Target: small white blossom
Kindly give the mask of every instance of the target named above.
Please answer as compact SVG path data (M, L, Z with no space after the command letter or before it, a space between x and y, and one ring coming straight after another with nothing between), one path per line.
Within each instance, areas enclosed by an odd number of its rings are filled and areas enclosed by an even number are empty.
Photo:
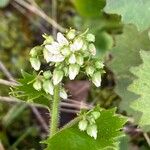
M73 44L70 45L71 52L72 51L75 52L73 51L78 51L82 49L84 43L82 39L80 38L78 38L74 40Z
M76 62L76 58L74 54L72 54L69 59L69 63L71 64L75 64Z
M69 43L67 39L66 39L62 33L58 32L57 35L57 40L60 46L68 45Z
M39 59L37 58L32 58L31 56L30 60L31 66L37 71L40 69L41 63Z
M87 130L87 134L92 137L94 137L94 139L97 139L97 127L94 123L93 125L88 125Z
M63 77L63 71L59 70L54 70L53 75L53 84L56 85L62 81Z
M94 73L92 77L92 81L95 85L96 87L100 87L101 85L101 73L99 72L95 72L97 73Z
M77 64L71 64L69 67L69 76L70 80L74 80L74 79L79 72L80 68L81 67Z

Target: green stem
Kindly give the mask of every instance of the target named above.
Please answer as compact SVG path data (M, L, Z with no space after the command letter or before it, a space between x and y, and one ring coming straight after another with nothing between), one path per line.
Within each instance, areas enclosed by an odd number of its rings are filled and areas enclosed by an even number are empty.
M60 98L59 94L60 90L60 86L58 85L57 84L54 88L54 94L52 107L51 114L50 130L50 136L52 136L57 132L59 121L59 108Z

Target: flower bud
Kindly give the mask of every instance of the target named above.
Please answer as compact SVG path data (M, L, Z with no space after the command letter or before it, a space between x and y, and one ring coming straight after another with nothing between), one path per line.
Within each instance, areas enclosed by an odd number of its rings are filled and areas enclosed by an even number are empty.
M95 70L95 68L91 66L88 66L84 69L86 69L87 76L88 75L92 76Z
M90 42L95 42L95 36L92 34L87 34L86 39Z
M101 85L101 73L99 72L95 72L97 73L94 73L92 77L92 81L95 85L96 87L100 87Z
M75 54L72 54L69 59L69 63L71 64L75 64L76 63L76 59Z
M66 39L62 33L58 32L57 35L57 40L60 46L68 45L69 43L67 39Z
M95 117L94 119L93 115L91 115L87 117L88 120L90 124L95 124Z
M70 45L71 52L72 50L73 52L76 51L81 50L84 43L82 39L83 38L78 38L74 40L73 44Z
M62 81L63 77L63 71L59 70L54 70L53 75L53 84L56 85Z
M87 130L87 134L92 137L94 137L94 139L97 139L97 127L94 123L93 125L88 125Z
M37 71L40 69L41 63L39 59L37 58L30 58L30 62L32 67Z
M88 121L85 119L83 120L81 120L78 125L78 126L81 131L85 131L86 130L88 125Z
M45 80L43 83L43 88L45 92L51 94L52 96L54 92L54 88L52 82L49 80Z
M100 112L96 111L94 111L91 113L95 120L99 118L100 116Z
M41 82L42 81L36 80L33 84L34 89L38 91L40 91L42 87Z
M76 60L77 64L81 65L79 66L83 65L84 61L84 60L83 56L79 55L77 57L76 55Z
M44 78L47 79L48 79L52 76L51 71L45 71L43 74Z
M69 67L69 76L70 80L74 80L74 79L79 72L80 68L81 67L77 64L71 64Z
M64 67L63 69L65 77L66 76L68 76L69 69L67 68L69 67Z
M70 51L69 47L65 47L61 49L61 53L65 56L66 56L70 55Z
M72 29L67 33L66 37L67 35L67 38L71 40L74 39L74 38L76 34L75 35L75 31L76 30Z
M89 46L89 50L92 54L94 57L96 54L96 49L94 44L90 44Z
M104 64L102 62L98 61L97 60L95 64L96 68L98 68L99 69L104 67Z
M59 94L61 98L66 99L68 98L66 97L68 97L66 92L64 88L63 87L60 91L60 94Z
M42 50L41 46L37 46L33 48L32 48L30 52L31 57L37 57L39 52Z
M45 34L41 35L44 36L42 37L46 39L45 40L43 44L46 45L47 44L51 44L54 40L52 36Z

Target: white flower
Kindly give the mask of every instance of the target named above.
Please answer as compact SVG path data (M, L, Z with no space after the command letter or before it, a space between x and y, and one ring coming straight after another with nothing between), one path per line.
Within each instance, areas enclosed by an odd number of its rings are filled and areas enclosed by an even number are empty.
M79 72L80 68L81 67L77 64L71 64L69 67L69 76L70 80L74 80L74 79Z
M57 40L60 46L68 45L69 43L67 39L66 39L62 33L58 32L57 35Z
M101 85L101 73L99 72L95 72L97 73L94 73L92 77L92 81L95 85L96 87L100 87Z
M63 71L59 70L54 70L53 75L53 84L56 85L61 82L61 81L63 78Z
M95 56L96 54L96 49L94 44L90 44L89 46L89 50L92 54L93 55Z
M43 88L45 92L50 94L53 95L54 93L54 88L52 82L49 80L45 80L43 83Z
M66 97L68 97L66 92L63 87L62 89L61 87L60 93L61 94L59 94L61 98L66 99L68 98Z
M71 64L75 64L76 62L76 58L74 54L72 54L69 59L69 63Z
M89 125L87 128L87 134L91 136L92 137L94 137L94 139L97 139L97 127L94 123L93 125Z
M50 53L55 54L59 54L60 52L60 47L58 43L56 42L51 42L53 43L49 45L45 45L45 47Z
M81 131L85 131L86 130L88 125L88 121L84 119L85 120L81 120L78 125L78 126Z
M63 55L59 54L53 54L51 53L46 49L45 48L43 52L44 58L47 62L62 62L65 58Z
M37 58L32 58L31 56L30 60L31 66L37 71L40 69L41 63L39 59Z
M76 51L81 50L83 46L84 43L82 39L80 38L78 38L74 40L73 44L70 45L71 52L72 50L73 52Z

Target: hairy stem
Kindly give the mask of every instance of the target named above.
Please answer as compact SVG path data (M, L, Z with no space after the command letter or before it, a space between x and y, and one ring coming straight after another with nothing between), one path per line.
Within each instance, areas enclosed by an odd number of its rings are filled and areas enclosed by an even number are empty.
M52 107L51 114L50 130L50 135L52 136L57 132L59 121L59 107L60 99L59 95L60 87L61 86L57 85L54 87L54 94Z

